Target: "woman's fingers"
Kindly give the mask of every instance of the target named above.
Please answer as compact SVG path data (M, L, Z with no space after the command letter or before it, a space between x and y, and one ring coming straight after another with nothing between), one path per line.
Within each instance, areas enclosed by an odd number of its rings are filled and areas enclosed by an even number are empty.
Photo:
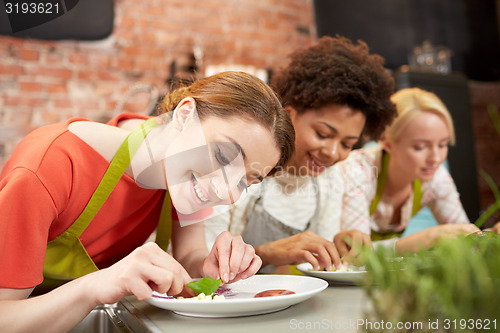
M238 280L243 277L240 273L245 272L245 276L248 277L256 273L260 267L261 263L260 257L256 261L255 249L244 242L240 235L232 235L228 232L223 232L217 237L210 254L206 262L208 265L205 270L212 271L215 265L218 269L218 274L224 283L233 282L238 276ZM255 269L256 265L259 267Z
M253 261L257 258L260 260L260 258L256 257L255 253L255 249L250 245L246 244L244 244L244 253L238 268L236 274L246 271L251 267Z

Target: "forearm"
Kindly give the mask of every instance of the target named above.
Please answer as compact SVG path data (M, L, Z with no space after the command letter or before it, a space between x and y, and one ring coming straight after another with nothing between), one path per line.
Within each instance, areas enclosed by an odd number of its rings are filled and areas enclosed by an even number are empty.
M396 253L413 252L433 247L441 238L453 238L462 235L467 235L479 231L479 229L473 224L468 223L466 224L442 224L428 228L398 240L396 244Z
M180 258L176 258L179 262L186 270L190 276L195 277L204 277L203 268L203 263L205 259L206 259L208 255L208 250L201 248L192 251Z
M79 323L97 304L89 298L87 292L79 280L75 280L64 285L46 294L39 296L26 299L16 300L0 300L0 331L19 332L66 332Z
M417 252L423 249L428 249L434 246L437 242L439 238L439 232L434 228L428 228L405 237L399 239L396 243L395 252L399 255L410 252Z
M262 267L267 266L265 265L273 264L272 253L270 245L270 243L265 243L255 247L254 246L256 255L257 255L261 258L262 262Z

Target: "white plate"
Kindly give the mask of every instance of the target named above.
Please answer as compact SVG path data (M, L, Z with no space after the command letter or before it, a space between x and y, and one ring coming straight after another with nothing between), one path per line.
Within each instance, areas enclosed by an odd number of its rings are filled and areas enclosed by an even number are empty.
M167 295L154 292L152 297L147 300L148 303L161 308L173 311L178 314L199 317L230 317L256 315L278 311L303 301L324 290L329 285L326 281L312 277L293 275L255 275L245 280L241 280L232 284L227 284L222 287L229 290L225 293L226 297L224 300L206 300L165 298ZM295 294L254 298L254 295L262 291L274 289L285 289L295 292Z
M356 271L349 272L333 271L315 271L310 263L303 263L296 266L297 270L307 275L320 278L329 281L334 282L354 284L358 284L362 283L364 278L366 274L366 269L353 266L348 266Z

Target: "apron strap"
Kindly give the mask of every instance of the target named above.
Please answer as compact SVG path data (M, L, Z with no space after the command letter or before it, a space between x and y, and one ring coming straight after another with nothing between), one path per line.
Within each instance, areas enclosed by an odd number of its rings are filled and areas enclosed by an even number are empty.
M381 172L377 179L377 185L376 192L375 196L370 205L369 211L370 217L375 212L379 202L380 202L382 196L388 176L388 168L390 156L387 152L383 151L382 161L381 166ZM423 195L421 187L422 187L422 182L418 179L413 181L412 187L413 189L413 194L412 217L416 215L420 211L421 207L421 202Z
M387 152L383 151L382 154L381 172L377 179L377 184L376 193L374 198L371 203L369 210L370 216L373 215L376 210L377 206L381 199L385 185L387 181L388 175L388 168L390 156ZM423 195L421 187L422 187L422 183L419 179L413 180L413 194L412 217L416 215L420 211L421 207L421 202ZM404 230L396 232L383 233L371 230L371 241L378 241L392 238L399 237L403 234Z
M369 210L370 216L374 214L382 196L388 176L388 168L390 155L382 149L382 154L381 171L377 178L377 184L376 193L374 198L371 203Z
M141 124L141 126L135 129L129 134L120 147L110 164L100 183L90 199L84 210L73 224L65 231L78 237L80 236L105 202L111 193L130 163L132 156L134 155L147 134L154 128L158 126L158 121L154 118L150 118Z
M421 202L423 195L421 187L422 187L422 182L418 179L413 182L413 196L414 194L413 200L412 213L412 217L414 216L420 211L421 207Z
M165 194L161 212L160 214L159 223L157 227L156 236L155 242L160 246L160 248L167 252L171 235L172 227L172 208L171 199L168 191L165 191Z

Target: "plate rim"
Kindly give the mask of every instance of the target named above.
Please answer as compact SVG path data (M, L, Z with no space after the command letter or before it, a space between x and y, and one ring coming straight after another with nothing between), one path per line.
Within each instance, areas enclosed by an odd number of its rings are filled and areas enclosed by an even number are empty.
M318 285L311 289L294 294L286 295L281 295L277 297L247 298L218 300L208 300L186 299L180 300L155 296L155 295L166 295L164 293L153 292L152 296L146 300L147 303L162 309L173 312L180 315L194 317L215 318L245 316L250 316L280 311L302 302L321 292L329 286L328 282L323 279L314 276L296 275L258 274L245 280L241 280L234 283L244 282L251 279L266 279L266 277L280 278L302 280L314 280ZM226 312L222 313L217 311L225 311L223 308L229 305L248 305L250 303L252 308L259 307L262 303L262 309L249 309L245 314L245 309ZM184 306L207 304L211 304L211 308L207 311L196 309L188 311L175 307L181 304ZM283 303L286 298L288 301Z

